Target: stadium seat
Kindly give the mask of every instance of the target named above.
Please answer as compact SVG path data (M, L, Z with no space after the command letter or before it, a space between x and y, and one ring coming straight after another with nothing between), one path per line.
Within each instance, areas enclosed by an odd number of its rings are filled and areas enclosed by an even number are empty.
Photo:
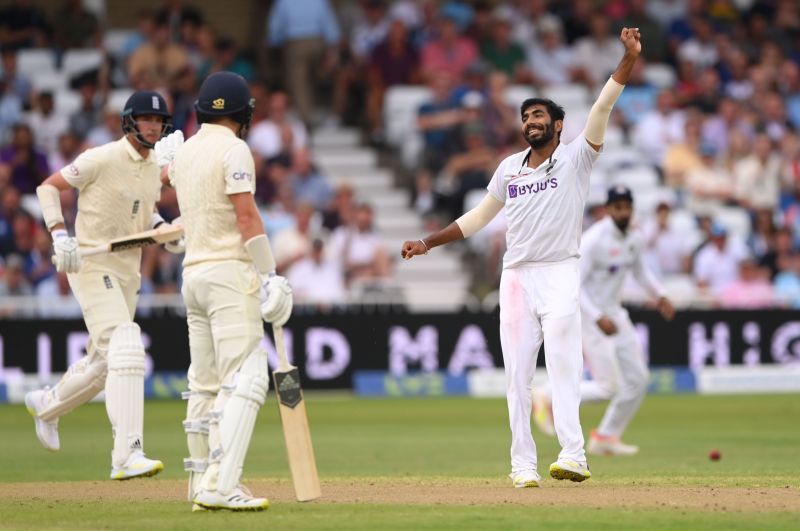
M103 59L103 51L91 48L89 49L77 49L67 50L64 55L62 65L62 70L64 74L70 77L95 69L99 68Z
M533 86L527 85L511 85L506 90L505 97L506 95L506 102L516 110L518 110L522 102L526 99L538 96L537 95L536 90Z
M47 91L56 92L67 89L68 81L67 77L59 71L52 70L54 71L43 71L30 78L34 89L38 92Z
M114 89L110 92L107 104L107 108L120 111L121 112L128 98L133 94L134 90L126 88L121 88L119 89Z
M384 107L384 119L386 130L386 138L389 143L396 146L401 145L407 136L416 130L416 119L419 107L433 96L430 88L418 86L396 86L388 89L385 96Z
M79 110L81 106L81 98L78 92L70 90L62 90L54 93L54 103L56 112L69 116L73 114Z
M17 70L20 75L27 77L34 83L37 76L57 71L55 65L55 56L51 49L37 48L31 49L22 49L17 52Z
M659 182L659 176L655 169L647 165L630 166L620 167L616 169L609 169L608 178L610 185L619 184L629 187L635 195L650 191L654 191L658 188Z
M550 86L543 88L541 92L543 97L551 99L569 112L574 109L589 106L593 103L589 100L589 91L584 85L572 83L572 84Z
M750 217L745 209L738 207L720 207L717 211L716 220L726 227L732 236L745 240L750 235L752 226Z
M645 66L643 74L645 80L660 89L674 86L676 79L676 75L672 67L666 64L660 63L652 63Z
M121 58L124 45L136 32L131 30L123 29L113 29L105 32L103 39L103 46L107 53L115 57Z

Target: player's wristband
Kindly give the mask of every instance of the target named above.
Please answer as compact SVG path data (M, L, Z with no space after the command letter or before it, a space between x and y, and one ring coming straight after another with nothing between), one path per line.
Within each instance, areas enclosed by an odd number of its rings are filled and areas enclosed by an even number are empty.
M151 218L151 222L150 225L151 229L155 229L166 222L165 220L158 212L154 211Z

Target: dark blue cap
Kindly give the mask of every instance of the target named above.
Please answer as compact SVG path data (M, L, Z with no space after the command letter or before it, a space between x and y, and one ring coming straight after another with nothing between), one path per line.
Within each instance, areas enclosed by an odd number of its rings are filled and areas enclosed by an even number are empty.
M627 187L622 185L615 185L608 190L607 200L607 204L617 201L622 200L626 200L633 203L632 191Z

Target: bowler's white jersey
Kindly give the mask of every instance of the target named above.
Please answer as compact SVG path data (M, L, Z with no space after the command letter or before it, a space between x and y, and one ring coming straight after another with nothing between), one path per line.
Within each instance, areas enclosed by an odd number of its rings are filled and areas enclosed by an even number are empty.
M603 315L609 316L621 311L621 292L626 275L630 271L651 296L661 296L665 294L663 287L642 260L642 251L644 244L641 234L633 230L622 233L616 226L611 218L607 216L590 227L584 234L580 248L581 292L581 308L584 315L593 322Z
M500 163L487 188L489 193L504 205L508 224L506 237L507 249L504 258L504 268L512 268L525 263L551 263L578 257L582 227L583 212L589 188L589 179L592 166L599 154L589 145L584 136L580 136L568 144L559 144L550 158L536 168L527 167L530 149L509 156Z

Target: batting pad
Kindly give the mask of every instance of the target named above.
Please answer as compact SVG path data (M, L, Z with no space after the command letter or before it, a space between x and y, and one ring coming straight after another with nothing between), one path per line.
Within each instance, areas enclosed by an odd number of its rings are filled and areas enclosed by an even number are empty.
M55 388L48 392L48 405L37 415L43 420L51 422L68 413L79 406L90 400L105 388L107 372L107 362L90 343L88 354L70 367L58 383Z
M187 417L182 423L187 436L187 446L191 457L184 459L184 470L189 473L188 500L193 500L200 483L203 474L208 466L209 442L209 427L210 413L216 397L213 393L189 391L182 393L182 398L187 400Z
M108 358L108 374L106 384L106 408L114 432L114 447L112 453L112 465L122 468L132 451L143 450L143 417L145 354L139 326L135 323L130 322L118 326L112 334L109 345Z
M216 492L224 495L230 493L239 483L245 458L252 434L258 410L264 404L269 384L267 361L267 353L259 348L249 354L238 373L232 393L225 405L218 425L221 454Z

